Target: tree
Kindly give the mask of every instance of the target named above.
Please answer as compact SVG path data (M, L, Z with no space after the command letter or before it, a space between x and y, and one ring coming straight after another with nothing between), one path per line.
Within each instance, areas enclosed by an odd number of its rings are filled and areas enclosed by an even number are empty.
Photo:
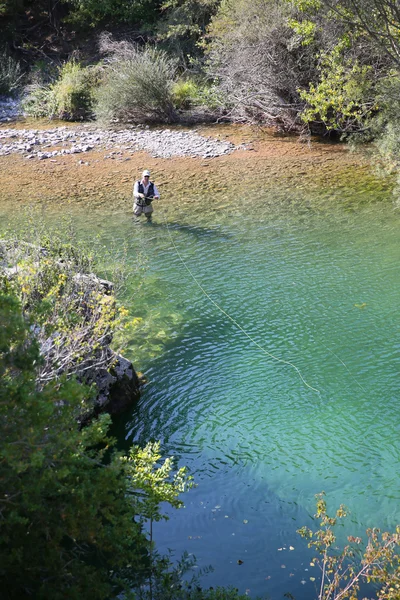
M342 20L352 28L367 35L375 43L378 48L386 53L394 67L400 68L400 8L399 3L395 0L322 0L323 3Z
M212 17L216 12L222 0L165 0L160 7L161 17L157 24L157 31L158 39L164 43L171 52L179 58L181 66L186 67L190 67L193 60L202 55L201 44L201 40L204 35Z
M89 390L72 379L52 381L39 390L36 385L36 373L41 361L30 321L22 313L21 306L15 296L0 294L0 583L3 597L9 599L29 596L46 599L109 598L149 580L151 545L143 527L145 520L162 518L159 502L166 501L177 507L181 504L178 495L189 483L184 468L172 475L172 459L160 463L159 445L151 443L143 450L134 446L127 456L112 449L116 442L107 435L110 417L104 415L79 432L76 419Z
M385 532L381 533L379 529L367 529L367 543L363 547L361 537L348 536L348 543L341 552L336 552L336 536L333 528L338 524L338 520L346 517L346 508L342 505L337 511L335 517L328 516L324 492L316 496L317 511L314 517L319 520L320 529L314 532L306 526L297 531L303 537L309 540L309 547L316 550L317 555L312 561L310 565L319 567L321 574L320 586L318 593L318 600L357 600L361 584L366 583L373 583L379 585L376 595L379 600L398 600L400 593L400 527L393 533Z
M330 0L295 0L294 5L298 12L289 24L300 37L303 45L313 46L316 61L314 79L300 90L300 96L306 102L301 117L313 131L319 123L328 131L333 130L342 134L347 134L365 132L370 126L370 122L380 109L380 83L386 77L390 67L390 62L383 49L378 47L362 28L354 24L351 17L352 13L347 8L346 16L339 11L339 2L330 4ZM344 4L348 0L343 0L342 9Z
M210 77L217 78L221 92L232 107L233 116L240 119L262 121L288 129L296 128L301 125L299 114L304 105L298 90L314 79L315 60L312 48L301 44L301 40L288 24L293 13L289 3L277 0L256 0L250 4L242 0L223 0L217 14L212 20L207 36L208 42L207 51Z

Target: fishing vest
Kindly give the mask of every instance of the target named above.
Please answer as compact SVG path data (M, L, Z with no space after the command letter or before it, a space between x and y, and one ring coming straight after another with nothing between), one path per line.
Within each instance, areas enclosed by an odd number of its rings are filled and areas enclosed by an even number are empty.
M137 198L135 199L135 203L139 206L146 206L150 205L152 200L154 196L154 184L153 182L149 182L149 186L146 195L145 193L145 198ZM138 181L138 193L144 194L144 187L141 181Z

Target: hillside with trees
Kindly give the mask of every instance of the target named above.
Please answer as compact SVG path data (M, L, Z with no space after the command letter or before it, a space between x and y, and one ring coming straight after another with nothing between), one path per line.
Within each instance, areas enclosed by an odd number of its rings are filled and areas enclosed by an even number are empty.
M397 4L387 0L257 0L251 3L241 0L142 0L127 2L120 0L38 0L1 0L0 19L3 40L0 58L0 93L21 95L25 114L35 117L54 117L70 120L97 119L103 122L149 122L164 123L206 121L228 121L264 124L285 132L326 135L358 142L373 141L378 155L390 170L398 169L399 149L396 133L399 116L400 16Z

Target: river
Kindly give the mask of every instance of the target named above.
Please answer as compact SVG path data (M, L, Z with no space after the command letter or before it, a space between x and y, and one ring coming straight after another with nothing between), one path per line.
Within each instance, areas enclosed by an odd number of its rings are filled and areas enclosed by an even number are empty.
M138 264L145 264L142 276L129 279L122 300L139 322L131 338L125 340L126 354L149 379L137 407L114 424L122 448L160 438L163 451L190 469L198 486L184 495L185 509L168 511L169 521L155 524L154 534L159 550L172 549L177 559L185 549L196 556L199 569L211 565L214 571L202 577L203 586L233 585L243 592L277 599L290 592L298 600L315 598L315 574L306 545L295 531L303 525L312 526L315 494L324 490L332 512L343 502L351 513L339 536L341 542L347 534L358 535L370 526L392 529L400 522L398 468L400 458L399 363L399 314L400 214L388 181L377 178L363 158L337 146L315 142L309 148L291 139L263 135L255 139L253 150L209 161L189 159L149 164L163 172L160 183L162 196L152 224L134 224L122 199L112 207L105 199L86 210L81 202L63 203L63 213L70 214L87 240L96 235L101 245L124 249L126 273L136 272ZM1 204L2 223L12 220L12 201L6 197ZM46 199L47 215L59 215L54 201ZM213 130L236 139L237 129ZM247 142L254 133L241 135Z

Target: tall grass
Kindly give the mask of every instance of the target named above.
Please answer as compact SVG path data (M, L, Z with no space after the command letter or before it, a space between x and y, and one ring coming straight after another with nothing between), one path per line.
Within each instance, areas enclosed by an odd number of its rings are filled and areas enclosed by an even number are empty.
M170 123L176 121L177 117L174 107L172 90L176 72L176 63L166 53L153 48L139 49L135 46L126 42L118 45L114 43L111 48L111 57L105 67L103 81L98 90L95 111L97 119L102 122L110 122L115 121L140 123L147 122L161 122Z

